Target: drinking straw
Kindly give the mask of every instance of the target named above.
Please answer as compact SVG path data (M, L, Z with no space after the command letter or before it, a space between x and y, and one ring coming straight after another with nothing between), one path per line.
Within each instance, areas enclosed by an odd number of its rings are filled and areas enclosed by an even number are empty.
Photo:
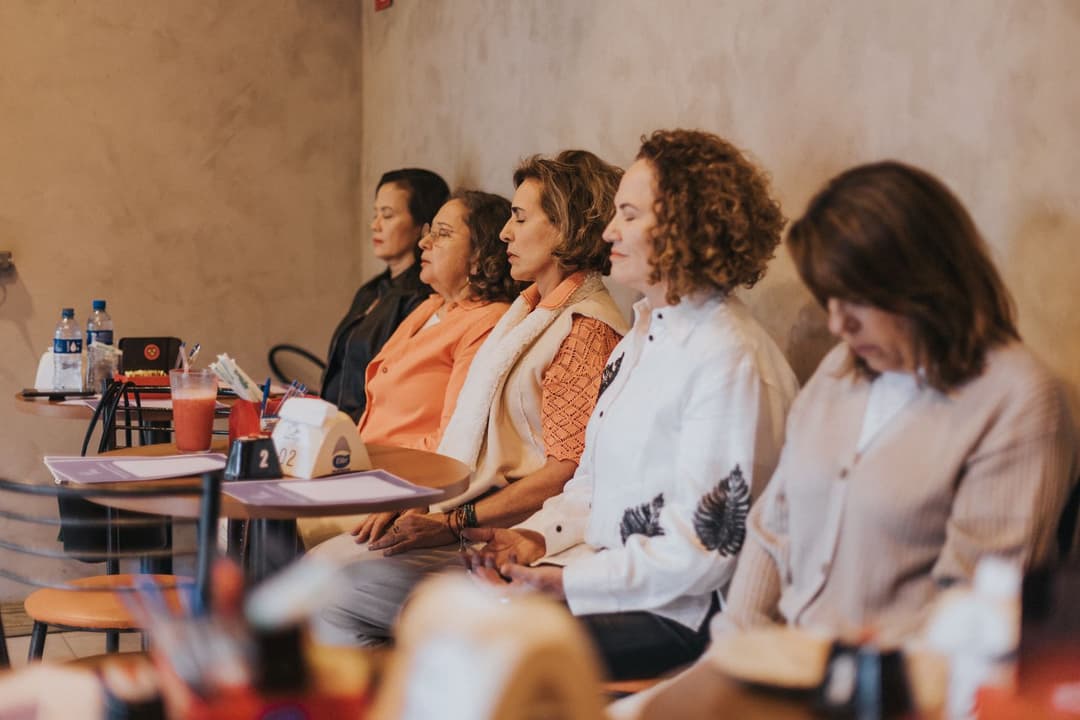
M181 368L183 372L188 372L189 368L188 363L185 343L181 342L180 346L179 346L177 362L176 366Z

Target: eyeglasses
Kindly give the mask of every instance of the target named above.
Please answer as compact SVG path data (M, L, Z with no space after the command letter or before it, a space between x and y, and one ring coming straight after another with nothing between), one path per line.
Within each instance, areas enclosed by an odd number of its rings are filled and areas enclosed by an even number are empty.
M454 232L449 226L429 226L428 230L425 234L425 237L430 237L431 239L432 245L443 245L453 236Z

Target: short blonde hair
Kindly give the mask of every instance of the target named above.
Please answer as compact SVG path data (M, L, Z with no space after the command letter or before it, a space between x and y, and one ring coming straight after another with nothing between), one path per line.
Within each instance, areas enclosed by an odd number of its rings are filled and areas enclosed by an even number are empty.
M550 221L559 229L562 240L552 253L562 270L568 273L580 270L590 270L606 274L610 269L610 247L602 238L603 231L614 210L614 198L622 173L621 169L607 163L592 153L584 150L566 150L551 158L535 155L526 159L520 163L513 176L515 189L526 180L533 179L539 183L541 208Z

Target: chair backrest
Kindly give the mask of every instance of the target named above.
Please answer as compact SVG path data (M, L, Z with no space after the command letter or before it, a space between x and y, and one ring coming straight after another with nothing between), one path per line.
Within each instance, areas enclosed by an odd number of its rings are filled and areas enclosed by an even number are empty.
M283 343L274 345L269 351L267 359L270 369L277 380L283 383L288 384L296 380L315 388L317 383L307 381L311 379L305 376L297 377L296 373L283 370L279 363L282 355L296 355L311 363L318 371L320 378L326 367L326 361L306 349L290 344Z
M54 497L58 500L102 501L125 498L200 496L199 519L185 521L196 523L197 529L194 549L173 547L167 550L137 550L109 548L104 552L95 549L93 558L103 554L103 559L143 558L148 554L167 553L171 556L194 556L196 569L192 596L193 608L208 608L210 587L210 570L216 551L217 520L220 514L220 492L222 477L220 471L203 474L201 483L182 486L163 486L150 483L136 483L121 488L111 487L21 483L0 478L0 519L6 520L4 536L0 537L0 576L31 587L51 587L76 591L86 590L69 584L42 581L42 574L59 575L60 563L68 559L87 560L87 554L81 551L29 545L24 543L28 532L20 532L18 528L30 526L55 526L61 523L56 517L35 514L27 497ZM146 523L160 523L161 517L137 515L118 519L89 518L69 521L73 527L92 527L113 524L134 528ZM35 567L37 578L13 570L7 554L19 554L41 560ZM52 573L44 573L50 560L54 565ZM0 651L0 666L6 653ZM3 630L0 626L0 644L3 639ZM186 522L175 518L173 522Z
M64 544L65 552L80 554L85 562L103 562L109 548L133 551L164 551L171 545L171 536L167 523L158 518L145 522L126 524L109 520L129 520L149 517L111 510L78 496L58 495L57 500L61 520L59 538ZM88 424L81 450L82 455L86 455L96 431L98 435L96 453L121 447L132 447L137 436L147 425L144 421L141 403L141 388L131 383L111 383L107 386Z

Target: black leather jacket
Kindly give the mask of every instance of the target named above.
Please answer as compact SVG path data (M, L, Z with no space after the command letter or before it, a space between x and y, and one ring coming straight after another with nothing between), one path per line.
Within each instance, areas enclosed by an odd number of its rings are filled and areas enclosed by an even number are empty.
M388 269L362 286L357 292L349 310L336 329L332 337L327 357L327 367L323 376L321 396L358 421L366 406L365 379L366 367L407 315L432 293L432 289L419 280L420 264L416 263L392 279Z

